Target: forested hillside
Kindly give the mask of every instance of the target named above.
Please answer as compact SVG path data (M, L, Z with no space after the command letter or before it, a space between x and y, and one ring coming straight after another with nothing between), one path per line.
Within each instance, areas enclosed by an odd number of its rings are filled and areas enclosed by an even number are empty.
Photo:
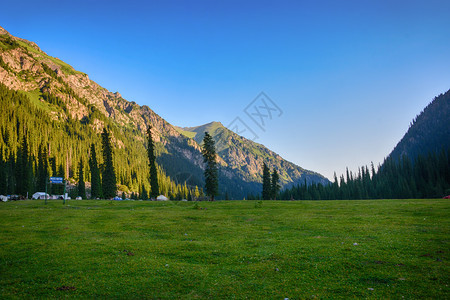
M326 186L319 184L306 185L302 184L283 191L280 196L281 199L310 200L357 199L404 199L427 198L439 198L450 195L450 149L437 152L432 152L425 156L420 155L411 159L407 156L403 156L401 160L395 160L389 157L377 171L372 165L370 171L368 167L363 167L359 169L357 174L347 171L346 176L342 175L339 180L336 176L334 183Z
M17 194L24 195L45 190L45 178L51 176L59 176L71 179L73 184L78 180L79 172L78 168L80 160L86 168L84 172L85 181L91 181L88 165L90 154L90 145L94 144L98 152L101 152L100 138L94 130L85 123L69 118L62 122L49 118L44 105L38 106L24 93L13 91L0 83L0 104L2 108L2 117L0 121L0 130L2 138L0 140L0 194ZM141 193L149 190L148 183L148 165L141 163L146 161L146 152L142 142L129 138L114 126L108 119L99 114L98 116L114 134L116 138L114 156L114 165L120 190L129 193ZM164 171L159 168L159 178L161 191L175 198L180 197L187 198L189 192L183 184L177 184L165 175ZM117 145L117 140L122 141L124 146ZM97 113L94 108L91 116ZM102 164L101 155L98 163ZM192 193L196 187L192 187Z
M450 144L450 90L434 98L432 102L411 122L410 127L407 132L394 149L390 155L391 158L398 160L405 155L412 159L420 155L426 155L429 153L440 151L442 149L450 149Z
M203 186L203 163L199 143L167 122L148 107L125 100L118 92L112 93L90 80L87 74L77 71L66 63L43 52L35 43L15 37L0 27L0 79L2 94L1 137L0 141L2 162L7 165L6 179L8 193L25 193L24 187L18 188L15 181L21 172L27 172L31 177L28 192L42 189L38 185L39 153L49 159L47 175L64 177L74 183L78 180L80 161L84 167L84 176L89 191L90 173L88 162L91 144L100 152L100 134L105 127L111 132L114 157L114 163L119 191L137 194L143 194L150 189L145 131L151 124L160 179L161 193L173 198L187 198L198 189L200 194ZM260 166L265 159L271 168L277 168L282 176L282 182L287 185L306 180L310 182L329 182L322 176L287 162L281 157L261 145L255 146L245 139L228 132L232 139L222 140L220 136L214 136L217 146L230 142L230 149L239 149L239 155L232 156L222 151L218 153L220 181L218 198L242 199L249 193L260 192L261 176L253 166ZM25 164L25 158L20 162L21 151L27 155L27 170L18 171L21 163ZM260 150L266 154L259 155Z
M283 199L377 199L384 198L388 199L397 198L439 198L450 194L450 90L435 98L413 121L408 131L389 156L376 170L372 163L370 169L366 166L360 167L356 175L347 170L345 176L341 175L339 179L335 176L333 184L326 186L319 184L306 185L302 184L282 192Z

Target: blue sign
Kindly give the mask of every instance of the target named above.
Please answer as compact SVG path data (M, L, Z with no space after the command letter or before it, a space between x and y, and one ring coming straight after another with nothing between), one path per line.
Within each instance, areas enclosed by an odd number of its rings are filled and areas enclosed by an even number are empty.
M63 178L61 177L50 177L50 183L61 184L63 183Z

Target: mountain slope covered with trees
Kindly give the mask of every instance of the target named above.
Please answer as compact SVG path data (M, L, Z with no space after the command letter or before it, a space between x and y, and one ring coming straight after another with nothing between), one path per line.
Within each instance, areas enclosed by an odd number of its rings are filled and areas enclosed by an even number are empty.
M119 191L129 194L141 194L150 190L146 130L151 125L157 166L159 191L171 198L188 198L196 190L202 191L204 183L203 173L204 165L199 141L185 135L149 108L126 100L117 92L113 93L98 85L85 74L74 69L66 63L43 52L35 43L15 37L0 27L0 88L2 108L0 123L1 138L0 145L2 164L6 164L7 188L8 194L19 192L15 179L19 178L18 172L26 172L30 178L28 193L42 188L37 184L43 178L38 178L39 158L43 156L44 176L62 176L75 184L80 176L80 166L84 166L84 178L88 192L92 181L97 182L91 178L90 165L91 155L95 149L99 167L103 166L100 135L105 127L109 131L114 158L113 162ZM261 175L257 172L265 159L270 168L278 168L283 186L306 180L310 182L329 182L323 176L303 169L286 161L263 146L254 144L228 130L223 130L222 135L212 134L217 146L228 143L234 152L218 151L219 179L219 198L241 199L248 194L260 192ZM27 162L25 171L18 163L23 163Z
M388 199L397 198L439 198L450 194L450 90L438 96L415 118L406 134L391 153L377 170L372 163L370 170L367 166L359 168L358 172L354 174L347 170L345 176L341 175L339 179L335 176L333 184L326 186L319 184L301 184L282 192L281 196L285 199L304 199L309 200L332 199L377 199L384 198Z
M421 155L425 156L433 152L438 152L443 149L450 149L450 90L445 93L435 97L431 103L412 121L408 130L404 136L396 146L389 156L394 159L398 160L405 155L411 159Z

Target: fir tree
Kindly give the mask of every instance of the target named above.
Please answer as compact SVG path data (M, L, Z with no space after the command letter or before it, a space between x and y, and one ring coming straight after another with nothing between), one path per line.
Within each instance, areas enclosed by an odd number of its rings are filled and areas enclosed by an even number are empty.
M152 137L151 130L152 128L150 124L147 129L148 145L148 150L147 148L149 162L150 172L150 187L151 185L150 193L150 197L155 198L159 195L158 173L157 171L156 162L155 152L154 147L154 143Z
M78 186L77 188L78 192L78 196L82 197L82 199L84 199L86 198L86 194L84 178L84 168L82 159L81 159L79 164L78 177Z
M39 148L38 156L38 160L37 181L37 187L36 187L38 191L45 191L46 187L46 185L49 175L48 171L49 165L47 150L46 148L42 143Z
M276 200L281 187L280 188L279 181L279 176L277 170L274 169L271 180L271 199Z
M3 195L7 194L8 186L8 178L7 180L8 173L7 162L3 155L3 147L0 147L0 194Z
M103 164L102 173L102 188L103 196L107 199L115 197L117 192L116 180L116 176L113 163L113 152L110 135L109 131L105 127L101 135L102 139Z
M91 150L89 162L91 177L91 199L101 198L102 196L101 186L100 171L98 165L96 153L95 146L94 144L91 144Z
M144 185L142 185L141 190L140 196L142 197L139 197L143 200L148 200L148 194L146 189Z
M271 177L270 170L266 164L267 163L263 163L263 178L262 195L262 199L265 200L269 200L271 197Z
M32 171L32 166L30 162L28 142L27 138L26 133L24 133L20 149L19 150L17 160L17 175L16 179L17 183L17 193L20 195L26 196L30 190L32 177L33 176Z
M216 156L215 143L213 139L209 133L205 131L205 135L203 140L202 155L203 153L204 163L206 164L204 173L205 179L205 193L209 196L211 201L214 201L214 197L218 194L218 169L216 160Z

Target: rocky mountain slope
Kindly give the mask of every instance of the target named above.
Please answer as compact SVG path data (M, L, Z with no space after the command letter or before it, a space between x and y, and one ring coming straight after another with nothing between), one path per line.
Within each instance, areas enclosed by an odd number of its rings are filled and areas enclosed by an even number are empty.
M263 161L280 172L283 185L299 182L329 182L319 174L305 170L287 161L263 146L252 142L241 137L217 123L181 130L171 125L149 108L126 100L118 92L112 93L89 79L88 75L78 71L62 61L46 54L35 43L12 36L4 29L0 27L0 82L9 88L26 94L32 104L56 124L52 127L62 130L58 123L78 128L82 135L87 131L91 142L99 144L98 135L105 126L111 129L113 143L116 149L116 157L115 162L119 183L132 191L138 191L141 185L149 186L145 176L147 168L145 146L145 130L150 123L153 128L153 136L157 146L157 162L169 177L178 184L186 181L190 185L202 186L202 160L200 144L203 132L208 129L216 140L220 166L220 187L222 199L226 193L231 198L243 198L247 193L260 193L261 165ZM46 136L40 141L54 147L64 148L64 157L57 158L65 167L65 177L76 178L77 161L86 154L90 146L85 137L78 137L78 143L73 143L75 136L66 133L67 139L71 139L71 143L59 143ZM38 145L31 144L31 150L37 152ZM15 154L14 149L9 149L11 154ZM141 170L136 172L133 168Z
M266 162L271 168L275 168L279 171L280 179L282 186L294 183L304 183L304 179L309 183L315 182L325 184L329 182L324 177L317 173L302 168L292 163L285 160L279 155L262 145L247 139L226 128L219 122L213 122L202 126L192 127L185 127L182 131L192 133L185 135L193 138L197 143L201 144L205 131L210 132L216 143L216 149L219 155L224 161L229 171L224 174L231 178L238 173L244 180L260 182L262 171L262 161Z

